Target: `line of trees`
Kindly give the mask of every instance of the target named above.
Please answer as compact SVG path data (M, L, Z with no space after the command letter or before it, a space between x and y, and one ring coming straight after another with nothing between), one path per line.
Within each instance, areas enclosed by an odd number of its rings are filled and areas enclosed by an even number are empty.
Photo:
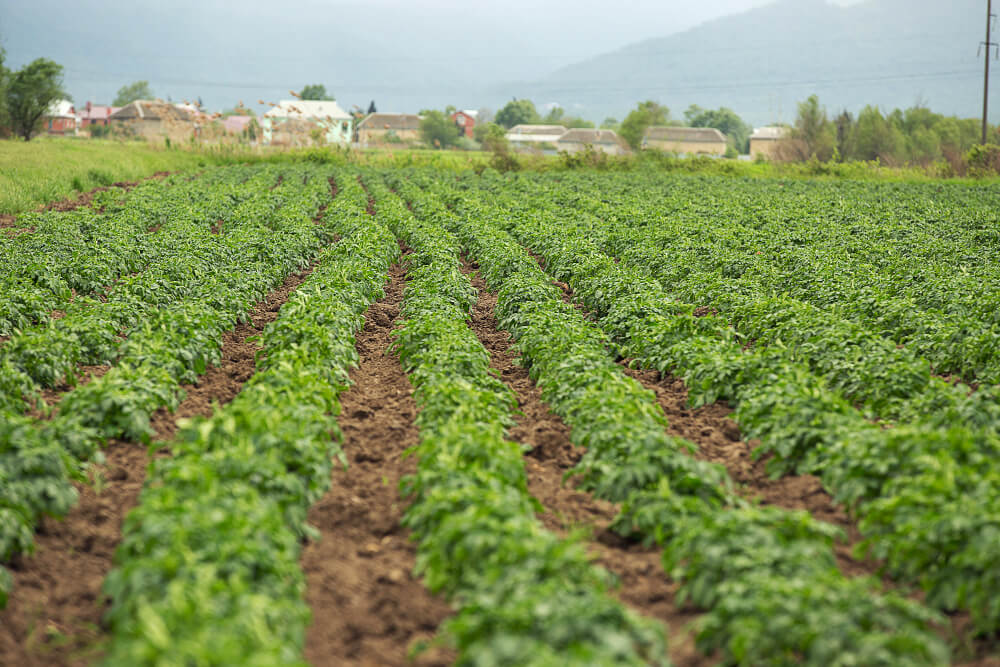
M844 110L831 119L815 94L798 104L797 118L786 139L779 144L777 158L788 161L802 161L814 158L821 161L877 160L890 167L907 164L925 166L944 161L954 166L961 164L967 153L981 140L981 128L979 119L963 119L936 113L919 104L904 110L896 109L885 114L878 106L867 106L856 115ZM1000 140L999 130L995 127L991 130L992 142Z

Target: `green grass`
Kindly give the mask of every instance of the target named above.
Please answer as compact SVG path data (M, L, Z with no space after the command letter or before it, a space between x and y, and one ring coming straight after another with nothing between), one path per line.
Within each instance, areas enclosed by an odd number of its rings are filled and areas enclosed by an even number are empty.
M114 182L138 180L159 171L176 171L202 166L212 161L210 157L183 150L168 150L137 142L122 143L114 141L40 137L28 142L13 140L0 141L0 214L16 214Z

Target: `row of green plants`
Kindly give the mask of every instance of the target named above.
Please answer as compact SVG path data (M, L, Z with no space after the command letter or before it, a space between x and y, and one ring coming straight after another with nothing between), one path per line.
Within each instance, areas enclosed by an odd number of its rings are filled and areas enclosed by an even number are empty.
M187 293L173 303L159 303L131 332L122 345L118 363L103 375L64 394L57 413L50 419L28 417L17 411L3 413L0 424L0 561L32 550L34 527L42 515L63 516L75 503L78 495L71 481L84 480L89 462L100 459L99 447L110 438L148 441L153 434L149 417L159 408L173 409L183 397L182 383L194 383L210 364L219 361L222 334L248 315L251 308L291 273L307 266L334 232L313 222L320 204L331 195L324 170L298 172L292 191L275 195L281 202L278 207L259 200L266 209L219 238L206 232L200 243L181 250L176 257L183 271L189 272ZM4 575L0 585L9 591L10 577Z
M590 310L613 340L618 354L643 366L684 378L694 405L726 400L736 408L734 415L746 439L760 438L757 454L772 453L771 468L775 473L816 473L833 496L860 517L859 527L865 539L859 550L885 562L886 572L906 583L917 584L925 591L927 604L945 611L968 610L980 632L991 632L1000 626L1000 574L995 522L1000 502L995 483L1000 442L991 426L996 407L969 396L969 401L940 408L927 420L894 427L870 421L795 358L794 352L777 346L745 349L742 339L722 318L696 315L694 306L677 302L647 272L617 263L577 230L554 222L550 215L515 215L507 212L496 220L545 259L548 272L572 286L574 298ZM468 189L451 195L472 197Z
M634 265L649 268L681 299L712 306L741 320L754 320L737 312L751 302L772 299L772 307L801 309L808 303L828 311L833 326L845 320L931 361L936 371L994 383L1000 376L1000 353L996 332L998 253L995 210L999 202L994 188L947 185L828 183L723 183L715 179L676 179L669 182L641 177L627 180L612 176L601 179L600 196L594 197L594 179L575 175L554 187L550 179L518 179L516 187L532 189L540 200L547 196L598 217L586 223L603 249ZM813 321L821 311L806 311Z
M50 224L29 235L34 240L17 252L35 254L29 271L36 277L45 275L48 285L64 279L82 280L75 267L88 274L87 265L101 267L94 254L106 254L109 265L118 262L123 273L105 275L95 280L89 298L81 287L72 303L61 304L63 317L45 318L39 325L15 331L0 349L0 385L0 407L9 411L24 410L37 401L37 389L76 383L80 365L112 364L124 351L135 328L162 309L186 300L202 298L211 287L211 272L232 263L240 239L227 237L227 229L261 225L261 216L271 215L292 193L290 187L277 194L265 189L279 177L273 170L259 170L249 179L246 169L229 171L224 180L214 177L165 189L155 197L134 199L119 211L106 216L73 212L51 215ZM118 229L123 233L116 238L103 231L95 236L84 233L81 223L86 219L86 229ZM58 239L67 233L78 247L67 250ZM150 222L160 228L152 235L146 231ZM222 226L219 236L212 233L213 225ZM64 284L61 290L77 289Z
M262 351L254 374L234 400L210 417L189 421L170 445L172 456L153 462L137 508L127 515L114 569L103 586L112 603L108 616L113 637L104 662L109 665L300 665L310 611L303 598L305 583L299 564L302 539L318 537L306 521L306 510L330 487L333 464L342 457L337 419L340 395L350 384L348 372L359 361L354 342L368 306L383 295L388 269L400 252L395 238L384 226L365 218L362 188L341 182L339 194L325 214L326 225L343 238L320 256L312 273L293 293L261 336Z
M380 181L378 175L369 173L365 180L376 201L377 219L388 224L411 249L401 325L396 334L396 350L415 390L421 441L414 451L419 460L416 474L404 480L403 489L412 502L403 519L419 543L417 567L431 591L443 593L458 609L443 630L458 650L458 665L668 664L662 627L636 615L610 596L611 576L592 564L578 540L564 540L545 530L535 515L542 509L528 491L521 446L505 437L517 404L512 392L491 372L488 353L468 326L469 311L477 294L460 268L457 240L438 225L414 218Z
M707 611L698 623L698 645L706 654L717 650L729 664L941 664L948 651L928 626L940 618L930 611L895 594L882 594L875 580L850 580L838 571L831 544L844 536L837 528L812 519L807 513L756 507L738 497L723 467L692 458L693 444L666 435L667 423L652 394L625 374L615 360L608 337L568 303L530 255L494 222L506 212L427 182L423 185L447 198L456 212L452 215L436 200L401 182L397 185L421 215L448 225L479 264L483 277L498 293L497 316L501 327L511 332L546 401L572 428L570 438L587 452L573 472L581 488L622 507L613 527L624 535L663 545L665 570L682 583L677 597Z

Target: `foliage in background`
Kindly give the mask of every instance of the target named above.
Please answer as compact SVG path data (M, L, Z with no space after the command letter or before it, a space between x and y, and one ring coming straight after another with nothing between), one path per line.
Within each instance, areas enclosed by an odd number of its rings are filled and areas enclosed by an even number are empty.
M311 84L303 87L299 94L300 99L305 100L327 100L331 101L335 99L335 97L327 92L324 84Z
M526 99L515 99L508 103L497 112L495 120L497 124L509 129L520 124L534 124L540 122L541 118L533 102Z
M423 141L429 146L439 149L457 145L460 134L459 129L451 119L444 112L436 110L427 110L422 112L422 118L420 124L420 133Z
M52 104L66 96L62 80L63 67L53 61L43 58L38 58L13 74L6 89L6 109L12 129L19 136L28 141L39 128L46 113Z
M134 101L141 100L151 100L156 98L147 80L140 80L123 86L118 90L111 106L123 107Z
M617 133L628 143L628 145L636 151L641 145L646 129L652 126L663 125L667 124L670 119L669 109L652 100L648 100L641 103L626 116Z
M565 111L562 107L554 106L549 111L543 119L543 123L547 124L560 125L570 129L577 128L594 128L594 123L580 118L566 115Z
M693 104L684 112L685 121L690 127L701 128L712 128L717 129L726 135L729 146L732 151L727 151L727 157L735 157L735 152L744 153L749 153L749 139L752 128L742 120L742 118L731 109L722 107L717 110L704 109L697 105Z

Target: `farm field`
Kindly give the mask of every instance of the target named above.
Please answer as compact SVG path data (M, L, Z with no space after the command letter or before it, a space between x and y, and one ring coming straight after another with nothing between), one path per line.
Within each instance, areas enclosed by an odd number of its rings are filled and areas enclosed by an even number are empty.
M0 500L0 665L351 664L600 665L1000 665L1000 283L1000 188L993 184L791 180L639 171L484 172L286 162L205 167L98 193L80 209L21 213L0 234Z

